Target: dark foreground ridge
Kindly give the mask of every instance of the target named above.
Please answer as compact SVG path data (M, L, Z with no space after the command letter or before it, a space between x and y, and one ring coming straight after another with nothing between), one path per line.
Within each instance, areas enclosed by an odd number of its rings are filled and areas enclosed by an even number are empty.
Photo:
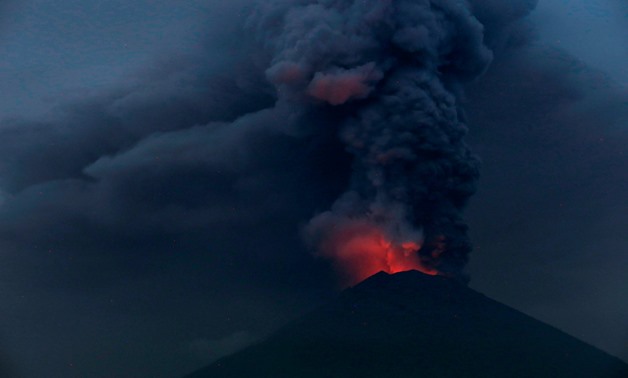
M484 296L455 281L440 276L432 277L416 271L410 271L391 275L381 272L354 287L344 291L338 299L321 307L275 333L264 341L231 356L221 359L185 378L219 378L274 377L296 378L349 377L483 377L587 377L628 378L628 366L618 359L607 354L554 328Z

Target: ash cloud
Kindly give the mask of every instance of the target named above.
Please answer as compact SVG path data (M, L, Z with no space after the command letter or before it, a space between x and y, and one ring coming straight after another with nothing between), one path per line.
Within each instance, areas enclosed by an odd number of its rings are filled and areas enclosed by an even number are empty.
M0 234L10 262L19 250L32 250L49 265L47 273L36 278L67 284L86 278L107 281L114 271L132 271L137 262L171 254L171 240L195 240L190 245L212 245L213 231L231 227L233 234L255 228L268 217L276 219L275 237L285 234L297 250L298 226L314 214L326 215L335 198L346 204L351 197L350 211L330 214L340 222L360 216L383 227L394 238L425 238L424 263L458 275L466 261L469 247L459 212L474 189L478 166L462 140L466 129L456 98L460 83L478 76L489 64L491 53L483 44L484 28L464 2L341 2L296 2L238 3L227 13L235 23L222 22L208 32L213 38L193 53L171 56L126 84L82 98L68 100L42 119L5 119L0 129L1 187ZM428 247L445 234L452 244L447 256L435 262ZM275 257L261 257L269 270L277 257L281 261L312 262L308 253L294 255L274 250ZM216 244L211 259L222 260L222 251L245 248ZM313 221L310 234L320 234Z
M473 269L486 290L498 286L507 302L509 291L539 293L548 281L521 272L525 287L513 286L508 277L499 275L491 287L490 277L504 267L552 261L562 241L542 232L544 248L533 248L534 263L530 263L530 240L539 240L528 218L543 219L549 202L560 203L558 198L528 203L530 191L542 200L545 179L563 175L568 165L570 189L579 193L581 169L600 181L574 197L579 204L609 188L599 204L590 203L572 219L587 219L587 226L576 233L606 236L607 214L599 209L622 197L622 133L603 132L614 148L596 148L593 161L588 153L589 130L600 130L599 123L623 123L618 95L607 88L596 89L613 101L587 102L578 112L562 113L564 107L579 108L584 86L597 78L574 79L565 72L582 71L569 60L545 56L529 46L534 35L523 20L535 1L473 1L469 9L464 2L435 2L430 14L426 1L372 1L369 9L356 1L277 1L260 3L253 17L250 2L233 3L231 10L208 16L208 42L190 47L187 55L157 60L155 66L108 90L56 99L60 105L44 118L20 117L0 120L0 270L4 283L5 324L16 324L6 345L27 357L17 362L32 376L67 375L66 356L80 348L85 354L100 355L102 347L93 345L105 329L111 334L125 330L132 336L130 344L106 339L119 365L107 359L91 361L81 372L102 371L118 377L121 369L138 373L134 376L174 376L198 366L171 366L173 339L184 345L203 328L260 335L289 318L290 311L313 302L332 287L329 268L304 247L299 232L303 225L316 242L327 230L355 219L377 224L394 238L430 241L437 250L441 234L448 234L455 248L438 268L459 275L470 250L460 212L474 189L478 164L462 141L469 123L477 154L489 160L486 169L490 185L471 215L483 265ZM536 147L556 127L571 141ZM137 365L147 354L160 356L149 373ZM590 164L614 171L612 181L592 172ZM623 241L604 247L605 261L613 261L612 250L621 250ZM528 226L507 226L523 208ZM177 325L160 339L153 331L166 322ZM559 219L539 221L540 227L566 224ZM33 314L32 323L49 325L35 329L20 314ZM497 58L484 77L491 49ZM406 12L392 11L405 3L417 7ZM616 212L614 225L624 224L625 214ZM468 119L459 104L475 108ZM261 314L259 323L249 320L251 311ZM530 118L531 113L551 114L551 118ZM547 174L531 174L538 167L548 167ZM583 247L571 239L570 253ZM498 226L500 244L491 249ZM37 366L31 362L43 356L49 359ZM64 323L51 318L63 312ZM207 331L208 341L221 338ZM511 254L514 239L521 247ZM560 85L546 78L563 78ZM240 313L240 320L224 320ZM437 264L428 254L426 264ZM69 341L64 335L81 334ZM438 126L413 128L417 124Z
M345 223L366 221L383 230L394 243L412 242L424 245L418 253L422 266L452 276L460 276L471 249L461 215L462 209L473 192L478 173L477 162L462 140L466 132L454 92L464 82L481 75L493 56L483 42L483 28L465 2L399 1L392 2L370 1L355 2L351 1L265 3L251 22L272 52L267 76L277 87L280 101L319 111L340 114L339 137L354 160L350 186L340 200L344 204L320 216L328 220L321 223L314 218L307 232L317 239L326 239ZM308 96L324 102L313 102ZM423 237L413 241L419 233Z

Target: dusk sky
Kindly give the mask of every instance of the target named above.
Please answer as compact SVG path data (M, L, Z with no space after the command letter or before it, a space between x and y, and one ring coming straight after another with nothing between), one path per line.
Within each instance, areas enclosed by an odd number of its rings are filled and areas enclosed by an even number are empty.
M340 80L339 72L311 73L324 87L319 92L310 84L307 94L329 104L294 110L286 96L295 96L300 88L283 83L279 65L269 66L280 43L260 19L252 0L219 1L113 0L0 0L0 367L16 377L178 377L256 341L339 291L337 269L313 247L308 231L330 220L343 223L345 195L361 179L338 135L347 106L373 95L380 72L367 65L343 71L348 80L359 76L367 86L341 98L324 91L325 80ZM454 97L469 131L465 141L480 161L476 190L463 213L473 247L466 269L470 287L628 361L628 17L628 3L622 0L538 0L471 0L474 20L467 27L484 31L484 41L469 39L480 50L459 52L478 67L455 67Z

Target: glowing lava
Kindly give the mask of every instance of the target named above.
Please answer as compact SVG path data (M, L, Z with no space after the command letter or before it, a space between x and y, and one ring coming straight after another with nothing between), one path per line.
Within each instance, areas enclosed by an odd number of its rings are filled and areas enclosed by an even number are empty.
M434 275L438 274L437 270L426 268L421 264L417 253L422 246L415 241L394 242L386 237L385 233L372 224L357 222L336 228L323 244L321 250L321 255L331 259L342 276L342 286L349 286L359 282L380 271L384 271L391 274L411 270L417 270L427 274Z

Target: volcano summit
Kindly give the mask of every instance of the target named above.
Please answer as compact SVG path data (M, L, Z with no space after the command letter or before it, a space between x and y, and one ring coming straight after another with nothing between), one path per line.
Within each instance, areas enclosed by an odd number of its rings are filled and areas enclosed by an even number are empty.
M381 272L346 290L336 300L324 305L275 333L264 341L223 359L185 378L262 377L536 377L591 377L628 378L628 365L613 357L552 327L498 302L494 301L458 282L441 276L430 276L414 270L391 275Z

